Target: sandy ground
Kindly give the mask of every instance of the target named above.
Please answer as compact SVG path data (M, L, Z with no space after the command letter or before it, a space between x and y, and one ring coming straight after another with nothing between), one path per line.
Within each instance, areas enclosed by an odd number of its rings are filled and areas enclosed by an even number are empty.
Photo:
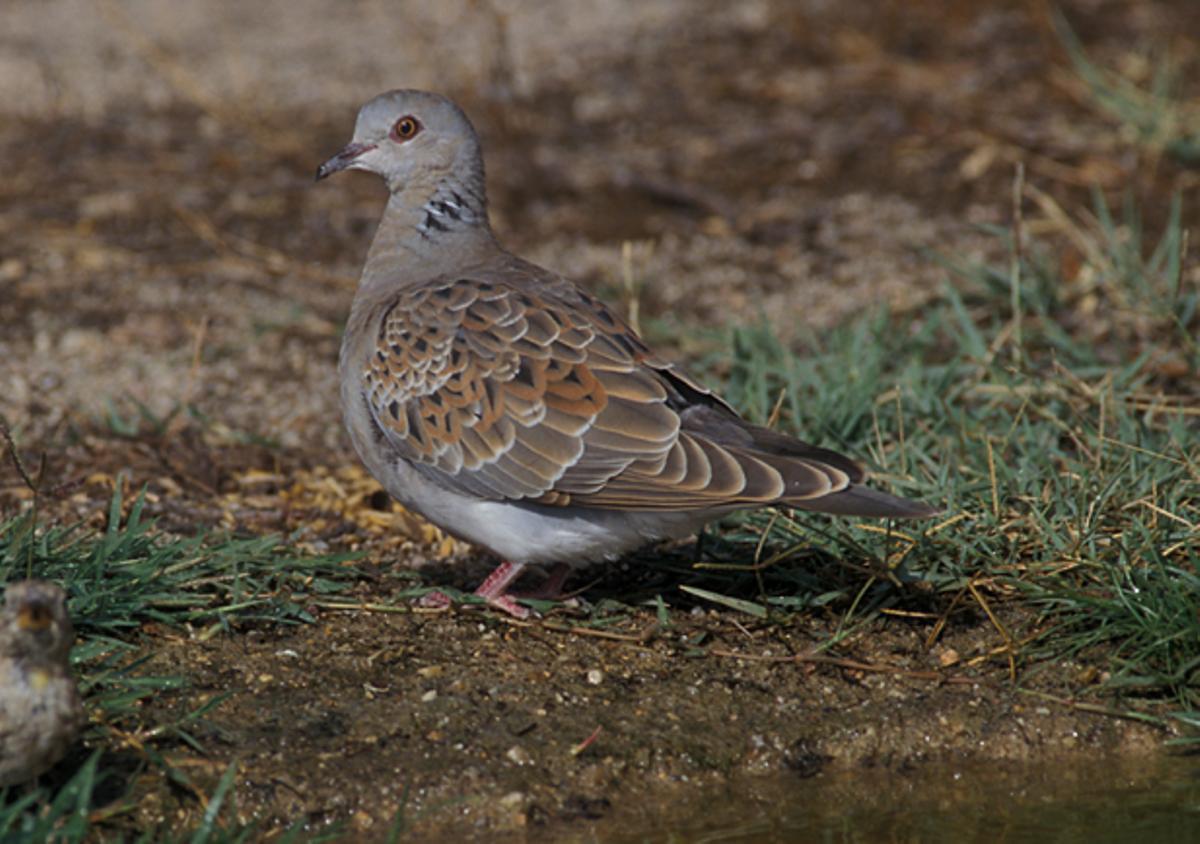
M788 341L881 301L913 317L947 277L922 250L979 257L995 246L975 225L1006 220L1013 163L1025 161L1030 180L1065 203L1086 198L1088 187L1195 186L1195 173L1151 172L1105 119L1084 106L1042 2L557 2L220 2L7 0L0 16L0 332L0 410L28 448L48 451L52 472L85 481L61 512L96 514L116 472L152 486L152 509L174 530L209 521L248 531L295 529L288 516L221 505L250 467L293 480L302 472L353 472L354 459L340 426L334 365L342 322L383 194L367 176L312 185L313 168L347 139L360 101L391 86L432 86L464 102L484 137L497 230L516 251L571 275L612 301L621 301L626 247L648 333L685 357L711 349L716 327L765 315ZM890 674L772 661L828 636L837 620L815 613L808 628L746 630L719 613L688 612L682 630L643 636L652 612L609 640L467 613L432 615L331 614L308 628L258 631L202 643L147 633L150 668L185 665L194 689L160 705L188 709L201 696L232 690L202 768L217 776L231 757L244 759L239 807L268 823L345 821L380 835L406 789L419 830L479 834L499 830L576 835L657 784L858 765L893 767L967 755L1027 760L1053 751L1146 749L1159 740L1148 728L1036 705L1010 691L998 663L952 685L931 680L939 655L924 649L924 630L898 623L847 644L846 657L900 669ZM1127 56L1129 39L1185 47L1200 29L1200 4L1079 0L1063 5L1098 60ZM109 414L162 416L186 402L206 419L128 438L115 435ZM426 547L365 535L360 543L383 568L431 556ZM986 651L995 634L980 618L962 620L942 644L964 654ZM688 636L705 630L751 658L688 659ZM147 824L180 812L178 796L148 783ZM456 548L467 568L434 575L465 586L488 562ZM0 506L15 506L21 485L0 468ZM570 753L597 726L605 727L593 751ZM1046 687L1067 692L1075 666ZM600 587L621 594L620 571Z

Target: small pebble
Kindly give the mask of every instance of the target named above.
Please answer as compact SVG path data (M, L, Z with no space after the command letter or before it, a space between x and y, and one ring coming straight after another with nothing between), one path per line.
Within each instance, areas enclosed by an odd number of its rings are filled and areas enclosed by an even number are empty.
M526 796L524 792L518 791L513 791L501 797L499 802L502 807L510 809L518 807L525 802Z
M515 745L506 752L506 757L515 764L521 766L527 765L532 763L532 759L526 750L519 745Z
M587 682L592 685L597 686L601 684L604 680L604 673L598 669L589 669L586 675Z

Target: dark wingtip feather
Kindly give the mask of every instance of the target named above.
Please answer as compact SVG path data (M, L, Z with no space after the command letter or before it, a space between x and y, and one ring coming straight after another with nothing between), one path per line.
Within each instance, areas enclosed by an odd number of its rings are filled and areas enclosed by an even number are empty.
M865 479L866 471L858 462L838 452L816 446L789 436L758 426L742 424L751 436L756 447L770 454L820 462L833 467L845 473L855 485Z
M785 504L801 509L838 515L886 518L902 518L911 519L930 518L938 515L944 511L924 503L903 498L864 486L854 486L841 492L813 499L785 500Z

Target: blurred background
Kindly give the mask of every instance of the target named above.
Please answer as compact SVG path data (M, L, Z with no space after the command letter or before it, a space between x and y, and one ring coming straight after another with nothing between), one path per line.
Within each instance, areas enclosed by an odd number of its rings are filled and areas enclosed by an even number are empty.
M447 841L497 830L566 829L603 818L613 841L671 810L663 829L707 830L715 803L769 818L801 806L841 840L843 806L854 803L885 838L903 811L914 839L994 837L996 811L1040 812L1053 783L1093 796L1145 782L1168 826L1194 814L1194 769L1123 773L1099 752L1151 753L1200 717L1198 398L1200 275L1188 237L1200 174L1200 4L1194 0L416 0L2 0L0 21L0 423L0 582L33 572L65 583L81 636L75 657L92 723L51 784L57 789L95 750L105 787L64 786L55 812L0 805L0 830L89 816L108 833L209 828L224 796L232 829L254 817L274 830L339 822L378 836L414 816ZM411 599L433 587L473 587L492 562L398 509L360 467L342 430L335 366L342 327L386 192L364 173L313 184L314 168L349 140L360 104L391 87L429 87L461 102L483 137L495 229L511 250L579 281L634 319L652 344L689 365L751 417L864 458L883 485L945 507L946 519L905 533L853 520L795 519L771 512L720 528L703 551L725 568L697 569L700 546L666 548L597 574L582 606L545 605L546 621L525 630L475 611L411 612ZM1087 803L1071 815L1083 840L1121 828ZM1102 798L1145 837L1137 801ZM697 812L680 801L699 782L718 794ZM774 790L729 785L741 774L776 776ZM938 810L957 834L923 834ZM1033 763L994 779L997 759Z
M45 431L69 415L134 400L160 415L186 398L225 424L340 449L332 368L339 328L382 200L382 188L366 176L313 186L313 167L348 139L358 105L383 89L431 87L461 101L483 135L497 229L511 247L618 299L636 281L643 320L679 320L692 330L659 340L684 345L706 328L767 315L783 339L834 323L872 302L915 310L943 281L942 270L921 251L978 256L990 246L976 225L1008 220L1014 162L1025 161L1029 181L1051 196L1195 184L1195 174L1157 166L1157 154L1096 106L1064 47L1059 7L1094 59L1148 85L1164 50L1193 68L1200 9L1195 3L1075 0L1058 7L1042 2L752 0L748 2L448 0L433 4L357 0L172 3L165 0L8 0L0 12L0 141L8 172L0 190L0 410L14 425Z

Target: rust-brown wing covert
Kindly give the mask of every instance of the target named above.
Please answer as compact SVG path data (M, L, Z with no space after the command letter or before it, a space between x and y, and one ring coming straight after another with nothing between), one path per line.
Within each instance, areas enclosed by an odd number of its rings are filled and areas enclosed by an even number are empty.
M722 402L663 363L605 306L569 283L520 261L503 270L460 274L402 290L380 311L377 343L365 373L366 398L376 424L398 454L449 487L488 499L520 499L547 504L630 509L715 509L826 496L861 479L861 470L843 457L831 464L804 453L780 454L767 442L774 435L745 424Z

